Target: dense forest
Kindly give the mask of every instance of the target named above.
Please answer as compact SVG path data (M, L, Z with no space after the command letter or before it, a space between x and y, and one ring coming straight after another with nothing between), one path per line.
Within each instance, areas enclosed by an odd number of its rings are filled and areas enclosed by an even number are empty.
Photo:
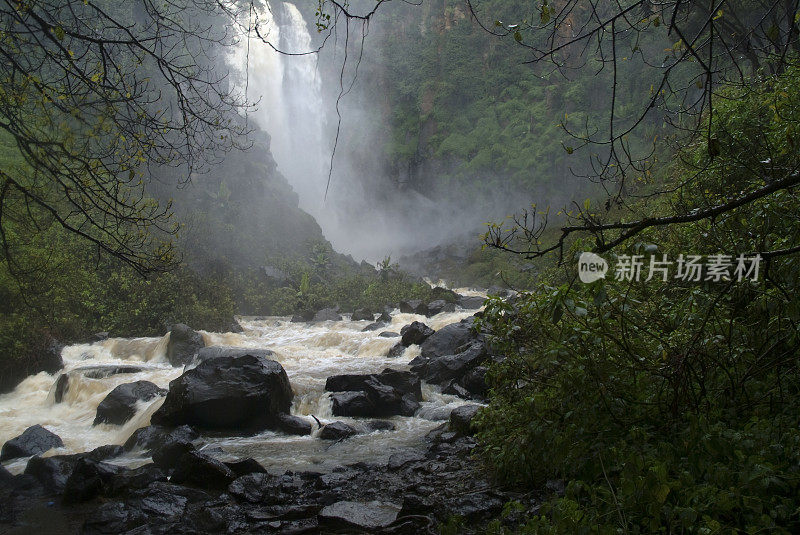
M51 510L58 533L796 533L800 528L800 371L798 364L800 214L800 3L794 0L627 0L474 0L269 2L28 0L0 5L0 462L0 526L18 534L42 528L38 510Z

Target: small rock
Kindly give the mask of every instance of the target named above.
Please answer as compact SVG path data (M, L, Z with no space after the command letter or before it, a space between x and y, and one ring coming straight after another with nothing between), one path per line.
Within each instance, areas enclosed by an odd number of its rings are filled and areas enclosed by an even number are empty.
M172 366L183 366L192 361L199 350L205 346L202 335L184 324L176 324L171 327L167 347L167 359Z
M390 349L387 355L388 358L397 358L401 357L404 353L406 348L402 343L397 343Z
M52 448L63 447L63 442L59 436L37 424L28 428L20 435L6 442L0 451L0 461L23 457L28 457L44 453Z
M472 421L475 416L481 407L478 405L464 405L453 409L450 415L449 427L452 431L464 435L469 435L473 430Z
M226 488L236 477L234 471L223 463L205 454L195 451L188 451L181 456L175 465L174 471L170 479L171 483L193 486L212 490Z
M267 470L258 462L251 458L244 459L223 463L239 477L250 474L257 473L267 473Z
M312 431L312 424L303 418L289 414L280 414L278 417L278 428L288 434L297 435L309 435Z
M371 323L362 329L361 332L369 332L378 330L384 327L385 323L381 321L377 321L379 322L375 322Z
M447 302L443 300L439 299L431 302L427 305L428 310L426 316L431 317L444 312L455 312L455 304Z
M418 321L412 323L403 327L400 333L402 338L401 343L402 345L407 347L414 344L420 345L429 337L434 334L434 330L429 327L425 324Z
M376 530L385 528L394 523L401 508L395 504L375 501L364 502L340 501L323 508L318 515L321 524L331 528L343 529Z
M319 433L319 438L326 440L342 440L348 438L357 434L357 430L353 427L341 421L336 421L322 427Z
M136 405L138 401L147 401L153 398L166 395L167 391L148 381L142 380L131 383L123 384L116 387L98 404L96 415L93 425L97 425L101 423L107 423L119 425L123 424L136 414Z
M401 336L400 334L392 331L384 331L378 334L378 336L384 338L396 338Z

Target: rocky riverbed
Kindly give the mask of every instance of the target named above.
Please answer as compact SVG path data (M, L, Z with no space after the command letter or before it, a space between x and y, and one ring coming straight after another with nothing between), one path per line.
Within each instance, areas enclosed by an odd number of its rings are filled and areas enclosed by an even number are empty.
M53 375L45 371L22 382L14 392L0 397L0 435L2 450L0 526L11 533L197 533L438 532L437 525L455 516L474 527L496 516L514 494L497 488L472 454L477 444L471 436L471 420L486 395L485 372L490 361L500 359L473 325L472 317L481 297L475 294L455 302L405 302L381 312L359 311L343 317L335 310L320 311L311 318L253 318L241 320L241 332L213 334L176 324L164 339L111 339L65 348L63 369Z

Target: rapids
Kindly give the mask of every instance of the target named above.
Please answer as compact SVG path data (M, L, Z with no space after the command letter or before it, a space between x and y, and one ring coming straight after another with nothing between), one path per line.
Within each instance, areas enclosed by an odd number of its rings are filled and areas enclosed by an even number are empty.
M27 378L13 391L0 397L0 444L18 435L31 425L41 424L62 437L64 447L48 451L47 455L84 452L106 444L122 444L136 429L149 425L151 415L163 402L163 398L141 403L135 416L122 426L108 424L92 425L98 405L112 389L121 384L143 379L165 388L183 372L184 368L170 366L165 357L168 335L160 338L113 338L100 342L67 346L61 354L66 368L53 375L43 372ZM314 323L291 323L288 317L239 317L244 333L217 333L201 331L207 346L224 346L271 349L286 371L295 395L291 413L310 419L312 414L325 423L338 420L357 425L362 419L331 416L331 399L324 389L325 381L331 375L377 373L387 367L403 370L419 352L419 346L409 346L400 358L387 358L386 353L399 339L378 336L383 331L399 332L402 327L414 321L423 321L435 330L470 316L476 311L458 310L429 318L393 311L391 324L377 331L360 332L370 321L351 321L346 316L342 321ZM385 461L394 452L420 442L425 434L447 418L451 409L467 402L457 397L442 394L437 387L423 383L423 404L415 417L388 417L397 428L393 431L378 431L333 443L316 438L317 426L311 436L290 436L270 431L247 437L203 436L206 450L212 450L219 457L252 457L269 469L327 471L341 464ZM140 371L107 376L81 371L89 368L121 366L139 366ZM135 450L110 462L133 467L150 462L143 452ZM61 402L55 402L55 384L61 372L68 375L69 387ZM21 473L29 459L25 458L4 463L12 473ZM463 294L477 293L459 290Z

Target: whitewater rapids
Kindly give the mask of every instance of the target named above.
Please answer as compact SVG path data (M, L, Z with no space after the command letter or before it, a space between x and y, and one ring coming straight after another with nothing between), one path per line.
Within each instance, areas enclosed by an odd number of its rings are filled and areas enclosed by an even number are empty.
M112 338L100 342L67 346L61 354L66 368L53 375L44 372L28 377L11 392L0 397L0 445L33 425L41 424L61 437L65 447L47 451L46 456L88 451L107 444L123 444L136 429L149 425L151 414L159 408L164 398L139 403L136 415L124 425L92 424L99 404L112 389L121 384L145 379L163 388L183 373L184 368L170 366L165 357L167 336L157 338ZM388 367L405 371L410 361L419 354L419 346L412 345L398 358L387 358L388 351L400 338L379 336L384 331L399 332L402 327L414 321L423 321L435 330L470 316L476 311L458 310L429 318L394 311L391 323L376 331L361 332L370 321L330 321L318 323L292 323L288 317L238 318L244 333L217 333L201 331L207 346L225 346L273 350L275 359L285 368L295 395L290 413L313 421L311 414L326 423L337 420L352 423L364 420L332 416L330 394L324 391L325 380L331 375L377 373ZM392 431L377 431L334 443L318 439L316 424L311 436L292 436L270 431L247 437L203 435L204 450L221 458L252 457L269 469L326 471L343 464L385 461L394 452L421 442L425 434L446 419L451 409L467 402L458 397L442 394L437 387L423 383L423 400L421 408L414 417L387 417L397 428ZM81 367L133 365L141 367L139 372L118 374L103 378L92 378L80 373ZM143 452L134 450L110 462L135 467L151 461ZM62 372L69 376L69 387L61 402L55 403L55 382ZM28 458L6 462L4 466L13 473L23 472Z

